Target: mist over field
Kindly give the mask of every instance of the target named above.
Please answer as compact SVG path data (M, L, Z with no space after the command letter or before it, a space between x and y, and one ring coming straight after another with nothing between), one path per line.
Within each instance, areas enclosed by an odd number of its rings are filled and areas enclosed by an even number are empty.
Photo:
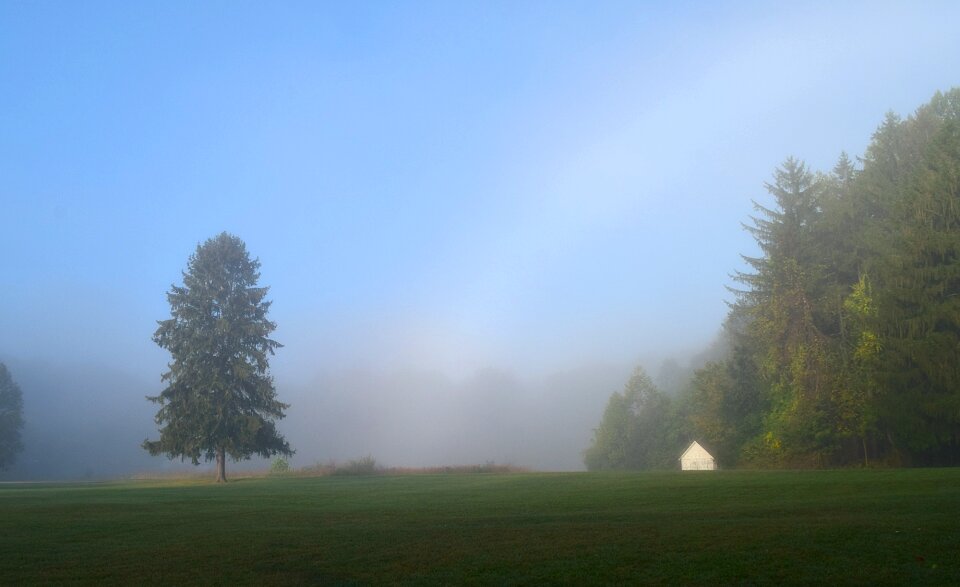
M593 365L526 380L508 372L486 369L459 380L436 372L356 369L317 374L306 380L277 382L282 399L292 404L288 417L282 421L282 431L298 451L290 463L296 467L346 461L370 455L383 465L403 467L450 466L493 462L546 470L582 470L582 455L610 393L621 388L632 367L628 365ZM4 473L5 479L98 479L156 472L193 470L188 462L151 457L139 446L145 437L155 435L154 406L143 399L157 392L158 384L111 367L8 361L9 368L18 374L19 385L29 393L25 411L24 450L14 467ZM257 459L231 467L264 469L270 464Z
M242 239L259 266L280 347L270 362L278 399L291 405L277 427L294 448L293 467L372 456L384 466L419 467L497 462L540 470L578 470L612 393L621 391L638 365L671 394L705 361L729 311L731 276L758 247L741 225L755 212L751 199L770 203L763 185L786 156L800 156L815 170L830 170L841 151L861 156L887 110L907 115L937 92L957 84L960 65L959 6L953 2L805 3L801 6L686 3L419 3L358 6L292 2L277 6L5 3L0 8L0 165L0 357L23 394L23 451L0 479L91 479L193 469L189 462L149 456L140 443L157 437L155 396L171 357L150 338L171 312L167 297L199 244L225 231ZM266 468L270 463L256 459L229 467Z

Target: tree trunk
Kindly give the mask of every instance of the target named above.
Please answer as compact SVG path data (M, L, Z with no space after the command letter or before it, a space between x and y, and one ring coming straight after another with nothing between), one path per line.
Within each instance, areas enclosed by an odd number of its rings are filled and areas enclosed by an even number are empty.
M225 453L223 448L218 448L216 454L217 477L216 482L219 483L226 483L227 481L225 470Z

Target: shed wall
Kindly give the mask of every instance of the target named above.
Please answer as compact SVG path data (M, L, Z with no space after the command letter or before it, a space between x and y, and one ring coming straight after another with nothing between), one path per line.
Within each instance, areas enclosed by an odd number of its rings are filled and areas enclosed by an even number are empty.
M681 460L681 470L716 470L715 462L713 458L705 458L699 457L697 458L686 458Z

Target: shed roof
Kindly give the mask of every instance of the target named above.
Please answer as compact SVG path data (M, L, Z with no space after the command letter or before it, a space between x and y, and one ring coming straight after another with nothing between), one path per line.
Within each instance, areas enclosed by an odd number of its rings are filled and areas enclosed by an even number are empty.
M713 456L696 441L693 441L680 457L681 460L688 457L708 458L713 459Z

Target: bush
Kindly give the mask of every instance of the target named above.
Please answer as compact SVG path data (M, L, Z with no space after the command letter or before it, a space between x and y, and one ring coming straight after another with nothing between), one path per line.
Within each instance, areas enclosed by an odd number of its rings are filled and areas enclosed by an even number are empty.
M305 466L295 471L297 475L304 476L323 476L332 474L336 468L335 462L331 461L325 463L315 462L313 465Z
M287 474L290 470L289 462L285 458L281 457L277 457L272 462L270 470L270 474L275 475L282 475Z
M351 476L378 475L456 474L478 474L487 473L500 474L528 472L528 469L508 464L501 465L491 461L482 464L450 466L420 467L416 468L408 467L386 467L379 465L373 457L368 455L359 459L352 460L344 464L339 464L333 460L323 463L316 462L312 465L295 470L291 470L290 474L307 477L332 475Z
M344 465L337 465L333 473L336 475L371 475L380 472L375 460L373 457L368 455L359 459L349 461Z

